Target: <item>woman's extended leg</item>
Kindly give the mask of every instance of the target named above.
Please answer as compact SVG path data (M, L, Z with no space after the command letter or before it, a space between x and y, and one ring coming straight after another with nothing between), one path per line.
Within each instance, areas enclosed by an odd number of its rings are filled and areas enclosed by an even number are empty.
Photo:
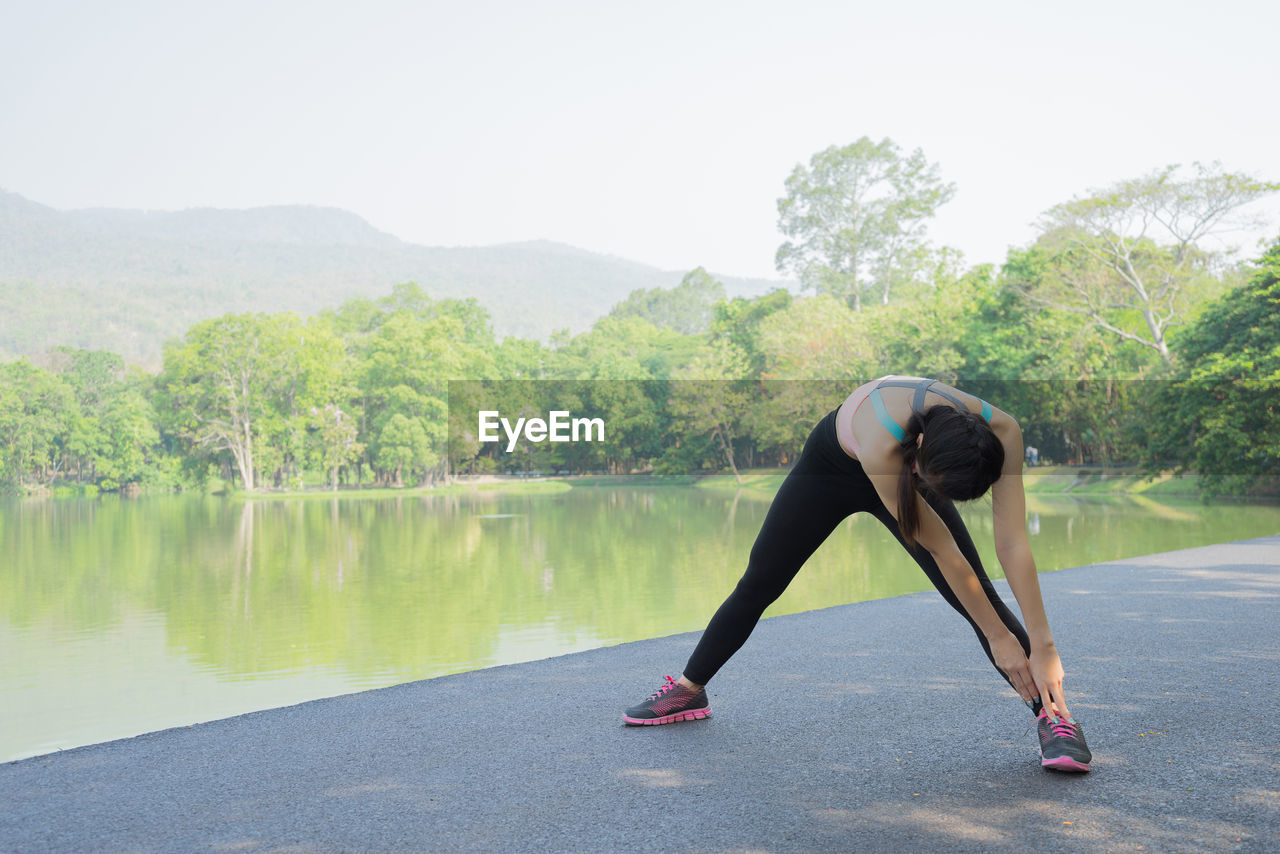
M771 504L750 554L747 570L731 594L715 613L691 656L680 681L670 680L644 702L627 709L622 717L627 725L652 725L705 718L711 712L703 686L744 643L768 605L778 598L810 556L843 519L857 510L869 509L880 501L859 463L844 452L836 438L834 410L811 431L801 454Z
M684 677L697 685L705 684L744 643L767 607L781 595L802 566L842 520L857 510L866 508L867 493L873 490L859 463L843 452L835 438L834 412L814 427L799 459L774 498L750 554L748 567L735 589L715 613L685 667Z

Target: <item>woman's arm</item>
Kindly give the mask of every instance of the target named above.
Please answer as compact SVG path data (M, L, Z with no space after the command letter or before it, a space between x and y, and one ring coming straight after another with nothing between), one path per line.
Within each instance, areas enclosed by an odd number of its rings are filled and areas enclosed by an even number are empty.
M993 419L993 427L1005 449L1005 463L1002 475L992 487L993 523L997 557L1017 601L1027 629L1031 646L1030 663L1036 694L1046 706L1055 707L1064 714L1070 715L1062 690L1063 671L1045 611L1036 568L1026 529L1026 510L1022 471L1024 447L1020 429L1015 420L1006 415L998 420Z
M948 585L985 637L997 667L1008 676L1013 686L1025 702L1038 695L1031 665L1019 641L1004 624L988 599L973 568L965 558L945 524L933 509L918 494L913 497L918 503L920 526L917 536L918 547L926 549L934 558ZM868 473L869 477L879 496L894 518L898 518L896 475Z

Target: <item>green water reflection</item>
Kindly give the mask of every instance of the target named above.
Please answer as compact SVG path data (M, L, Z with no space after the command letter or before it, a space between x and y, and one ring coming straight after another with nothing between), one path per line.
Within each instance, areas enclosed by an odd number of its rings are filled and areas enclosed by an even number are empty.
M768 498L685 487L597 487L550 495L505 496L484 493L377 500L309 499L246 501L187 497L8 503L0 508L0 760L356 690L700 628L737 580L768 505ZM1040 567L1046 570L1280 531L1280 507L1030 498L1029 526ZM781 614L925 589L928 583L878 522L861 515L844 523L768 613ZM992 570L989 510L978 504L966 516ZM677 670L682 662L655 662L655 669Z

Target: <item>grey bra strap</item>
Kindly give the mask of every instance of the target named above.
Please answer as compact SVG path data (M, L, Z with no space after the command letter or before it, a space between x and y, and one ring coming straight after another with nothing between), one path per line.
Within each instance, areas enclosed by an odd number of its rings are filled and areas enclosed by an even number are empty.
M968 412L968 407L960 399L941 389L935 389L931 387L939 381L932 380L918 386L913 401L913 409L918 412L923 412L923 403L926 392L931 390L949 401L961 412Z
M931 390L948 400L958 409L962 411L968 411L967 406L960 400L946 391L931 388L939 381L935 379L923 379L916 381L888 380L881 383L876 388L890 387L915 388L912 404L912 411L918 413L923 413L923 407L926 393Z
M923 381L916 385L915 393L912 402L912 411L916 413L922 414L924 410L923 406L926 394L929 389L936 381Z

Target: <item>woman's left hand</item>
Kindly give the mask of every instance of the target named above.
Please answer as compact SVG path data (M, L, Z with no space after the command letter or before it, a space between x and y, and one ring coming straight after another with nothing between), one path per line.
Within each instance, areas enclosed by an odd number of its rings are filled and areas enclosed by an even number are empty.
M1070 717L1070 712L1064 698L1062 684L1064 673L1060 658L1053 643L1041 644L1033 642L1030 657L1031 673L1041 702L1052 713L1056 710L1060 714Z

